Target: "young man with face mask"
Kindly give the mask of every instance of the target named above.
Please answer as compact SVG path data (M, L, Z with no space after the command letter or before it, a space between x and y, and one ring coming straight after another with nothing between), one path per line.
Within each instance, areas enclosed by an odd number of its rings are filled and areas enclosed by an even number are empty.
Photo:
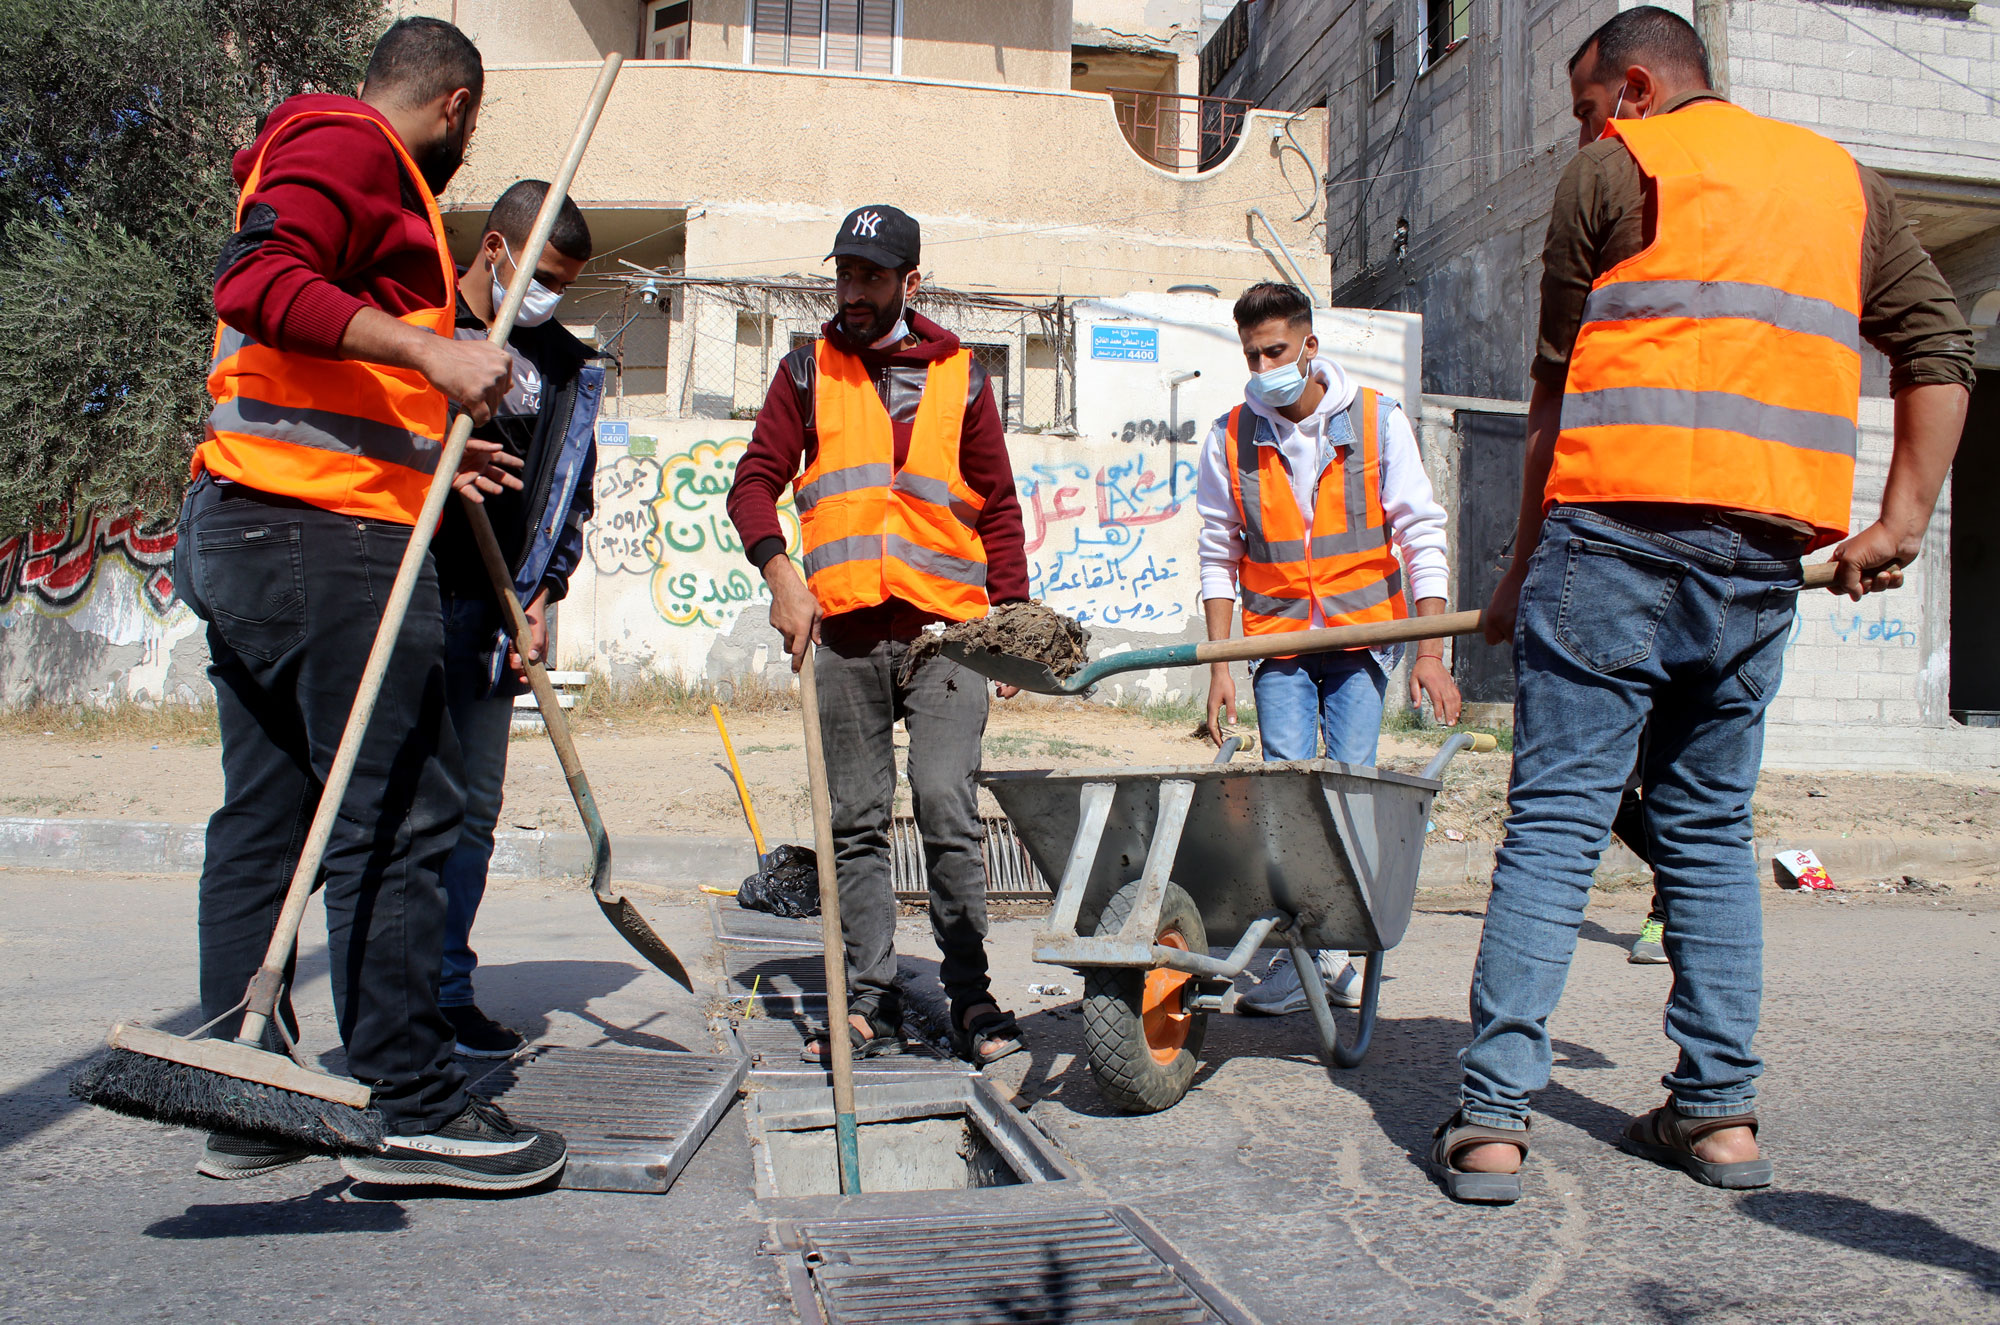
M261 961L351 709L380 616L441 454L453 403L484 423L501 404L511 382L504 348L452 338L455 275L436 201L474 129L484 76L477 49L452 25L416 17L394 24L375 49L358 96L304 95L283 102L234 165L240 192L236 229L224 245L213 294L219 321L208 384L215 401L183 507L174 570L175 588L207 625L225 776L224 803L209 822L199 896L201 1002L218 1038L237 1033L236 1008ZM562 1170L567 1150L559 1134L520 1126L470 1096L436 997L445 910L438 869L459 837L462 806L458 750L447 715L443 632L434 562L426 557L322 863L332 991L349 1072L369 1086L390 1138L385 1153L341 1161L356 1180L516 1191L542 1183ZM212 1178L247 1178L309 1159L305 1151L215 1133L198 1167ZM481 443L460 488L490 496L519 483ZM286 1000L266 1047L294 1023Z
M744 546L772 592L770 615L797 667L812 647L828 768L852 1015L847 1029L858 1056L897 1050L902 1044L889 838L896 779L893 725L902 719L909 733L907 768L915 817L924 841L934 931L957 1051L975 1064L990 1062L1023 1047L1014 1018L997 1005L987 979L984 844L974 783L989 703L982 678L935 653L905 676L911 642L927 623L981 617L991 604L1028 598L1024 532L1002 425L987 375L955 335L906 307L919 286L919 223L896 207L869 205L842 222L835 244L837 313L814 343L788 354L760 412L727 504ZM804 542L804 576L788 556L776 502L793 486ZM808 1059L824 1057L824 1037L807 1046Z
M1419 615L1443 613L1448 574L1444 511L1435 502L1410 423L1397 401L1353 383L1336 362L1319 356L1309 297L1292 285L1265 282L1244 291L1233 311L1250 376L1244 402L1216 421L1202 448L1197 486L1202 594L1209 640L1229 639L1239 596L1246 635L1267 636L1408 617L1403 574ZM1265 759L1304 760L1320 756L1357 766L1374 766L1388 676L1401 659L1398 647L1273 658L1259 664L1252 680ZM1428 699L1441 723L1457 722L1459 691L1443 665L1441 640L1421 643L1409 680L1412 704ZM1290 953L1280 952L1259 984L1238 1000L1240 1012L1278 1016L1308 1005ZM1358 1007L1362 982L1344 952L1324 951L1314 961L1331 1003ZM1236 685L1226 663L1211 667L1208 707L1209 733L1220 744L1220 715L1236 720Z
M484 505L534 633L534 661L546 654L548 608L562 598L583 550L583 528L593 509L596 422L604 375L590 350L553 318L556 306L592 254L592 238L580 208L565 198L508 342L513 381L492 418L474 431L520 461L523 488L489 497ZM468 942L486 882L503 791L514 696L528 689L465 514L454 502L447 507L434 546L444 618L448 706L465 767L465 821L457 844L443 865L441 881L448 901L439 1006L456 1033L458 1053L475 1058L504 1058L521 1047L523 1037L479 1010L471 980L478 958ZM482 343L517 269L515 264L547 193L546 182L526 179L505 190L489 214L479 248L458 284L456 337Z

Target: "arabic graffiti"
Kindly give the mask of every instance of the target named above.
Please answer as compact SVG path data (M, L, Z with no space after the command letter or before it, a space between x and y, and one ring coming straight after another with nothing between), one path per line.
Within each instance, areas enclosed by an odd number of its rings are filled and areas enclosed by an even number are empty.
M599 574L649 577L652 603L668 625L729 628L748 604L768 600L768 589L748 568L740 541L726 511L726 498L747 439L705 440L663 459L627 453L599 469L596 482L597 511L586 533L587 552ZM789 496L778 507L790 548L798 546L798 524Z
M154 616L164 618L175 602L170 566L177 535L173 525L147 532L136 514L117 516L97 514L64 519L53 527L33 531L0 541L0 608L25 595L32 605L62 611L84 601L104 559L114 557L127 562L140 581L142 602Z
M1192 615L1199 581L1190 547L1170 548L1158 527L1185 514L1180 524L1191 525L1195 471L1193 461L1176 461L1164 476L1151 468L1155 458L1136 451L1126 459L1092 468L1081 462L1038 464L1015 476L1022 506L1033 596L1087 625L1162 631L1178 630Z
M1164 444L1169 442L1192 443L1196 440L1197 422L1193 419L1182 420L1177 427L1168 420L1142 419L1129 419L1118 431L1119 440L1125 443L1142 442L1156 444Z
M1840 610L1829 611L1829 620L1841 643L1858 642L1896 643L1909 647L1917 644L1917 636L1902 619L1887 617L1884 608L1878 607L1876 621L1865 621L1859 613L1843 614Z

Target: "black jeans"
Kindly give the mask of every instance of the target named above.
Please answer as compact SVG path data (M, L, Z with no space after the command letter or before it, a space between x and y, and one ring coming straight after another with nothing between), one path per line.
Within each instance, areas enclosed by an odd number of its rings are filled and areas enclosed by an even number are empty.
M892 884L890 831L896 780L892 725L904 719L910 735L907 765L914 816L923 839L933 932L942 954L940 977L954 1013L988 1000L986 878L976 785L988 705L985 679L938 654L928 658L906 685L898 679L909 645L896 640L855 648L817 647L815 667L829 783L851 1011L893 1023L901 1019L893 943L897 916Z
M201 991L205 1017L214 1018L238 1002L263 957L349 713L410 530L203 478L184 501L173 573L178 593L207 624L225 777L224 802L209 822L199 896ZM431 1131L465 1106L464 1076L453 1060L454 1035L436 1004L445 911L438 870L457 837L463 811L457 749L446 713L442 627L435 573L427 557L322 864L334 1003L351 1074L371 1086L390 1133ZM234 1019L216 1033L235 1034Z

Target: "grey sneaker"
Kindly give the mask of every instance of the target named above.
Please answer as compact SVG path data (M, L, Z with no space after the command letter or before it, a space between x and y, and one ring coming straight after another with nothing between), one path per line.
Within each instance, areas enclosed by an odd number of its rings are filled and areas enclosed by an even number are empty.
M225 1181L257 1176L326 1157L303 1149L260 1139L226 1133L216 1132L209 1135L196 1172L211 1178Z
M1663 944L1663 922L1648 917L1629 951L1628 962L1634 964L1667 964L1668 960Z
M1235 1006L1238 1012L1253 1015L1285 1015L1306 1009L1307 1001L1289 951L1280 951L1272 960L1260 982L1252 989L1240 996ZM1325 987L1329 1003L1335 1006L1353 1008L1360 1006L1362 981L1359 971L1348 961L1346 953L1334 950L1323 950L1315 954L1315 965Z

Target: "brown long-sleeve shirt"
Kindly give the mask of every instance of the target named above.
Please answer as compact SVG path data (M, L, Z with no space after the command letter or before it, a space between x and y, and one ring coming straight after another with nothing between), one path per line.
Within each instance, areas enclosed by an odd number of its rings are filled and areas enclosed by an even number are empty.
M1581 324L1585 300L1596 278L1652 243L1656 216L1652 188L1622 140L1610 138L1588 144L1572 159L1557 185L1545 246L1539 338L1531 373L1537 382L1561 391ZM1925 382L1973 385L1971 333L1949 288L1918 239L1887 182L1872 169L1858 167L1868 209L1862 248L1861 335L1891 361L1890 391ZM1670 113L1695 101L1721 98L1702 90L1670 99L1658 114Z

